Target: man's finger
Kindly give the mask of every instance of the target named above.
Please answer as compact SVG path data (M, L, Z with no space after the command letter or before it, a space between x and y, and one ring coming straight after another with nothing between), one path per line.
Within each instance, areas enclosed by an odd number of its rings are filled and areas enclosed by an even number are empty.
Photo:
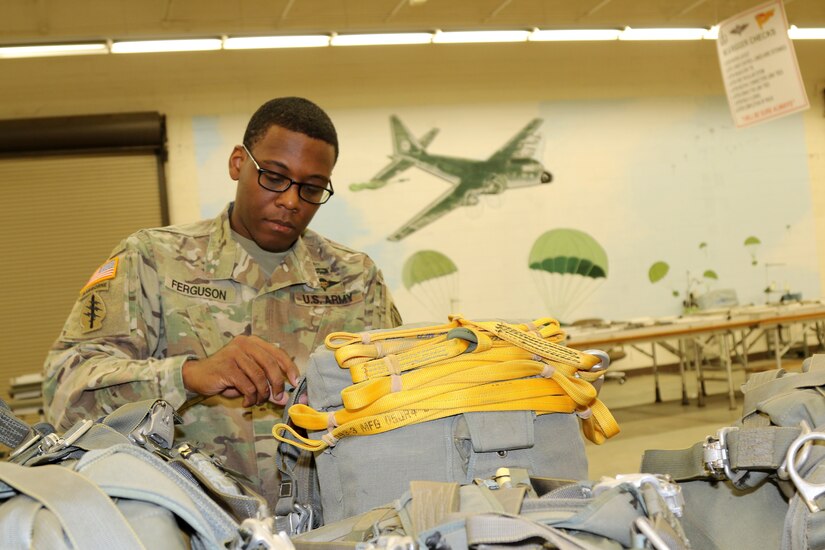
M258 404L268 398L270 390L265 373L256 361L252 358L245 354L240 354L235 357L237 368L234 375L236 379L233 384L244 396L244 401L243 406L250 406L253 404Z

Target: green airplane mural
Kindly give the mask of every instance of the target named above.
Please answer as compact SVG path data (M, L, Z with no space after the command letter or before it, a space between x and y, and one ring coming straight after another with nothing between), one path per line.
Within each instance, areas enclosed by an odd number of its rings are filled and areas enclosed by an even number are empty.
M502 147L486 160L476 160L429 154L426 149L438 133L438 128L433 128L417 140L396 116L390 117L393 142L393 152L390 163L380 170L369 182L349 185L352 191L379 189L389 183L393 177L414 166L434 175L450 183L452 187L437 198L400 228L387 238L391 241L398 241L437 220L458 207L476 205L479 201L479 195L486 194L496 195L510 189L546 184L552 182L552 176L533 155L540 136L536 133L543 121L538 118L532 120Z

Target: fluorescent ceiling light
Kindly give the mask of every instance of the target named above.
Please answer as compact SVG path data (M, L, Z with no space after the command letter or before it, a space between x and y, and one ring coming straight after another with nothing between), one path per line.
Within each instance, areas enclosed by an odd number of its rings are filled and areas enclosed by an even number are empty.
M13 58L42 57L76 55L104 54L108 52L108 48L106 43L88 43L86 44L60 44L48 45L14 46L0 47L0 58Z
M431 42L433 38L433 34L429 33L389 33L383 34L378 33L374 34L354 34L334 35L329 43L333 46L351 46L374 45L393 45L416 44L426 44Z
M702 40L708 32L708 29L700 28L650 28L634 29L627 26L619 35L619 40L655 40L659 41L666 40Z
M617 40L622 31L615 29L587 29L565 30L543 30L535 29L529 36L529 41L572 41Z
M791 25L788 31L788 36L792 39L825 39L825 28L799 28L794 25Z
M520 42L527 41L531 31L522 30L508 31L476 31L448 32L436 31L432 39L432 43L483 43L506 42Z
M314 47L324 47L329 45L330 39L328 35L299 35L294 36L273 36L243 37L225 38L223 45L224 49L230 50L241 49L291 48Z
M131 41L114 42L111 47L111 53L143 53L166 52L198 51L217 50L221 49L223 43L220 39L187 39L165 40Z

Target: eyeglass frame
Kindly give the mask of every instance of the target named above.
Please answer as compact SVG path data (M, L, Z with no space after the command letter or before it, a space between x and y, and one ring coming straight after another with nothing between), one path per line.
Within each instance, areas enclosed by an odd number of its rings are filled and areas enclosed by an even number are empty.
M242 143L242 147L252 161L258 173L257 184L264 190L274 193L283 193L287 191L294 185L298 186L298 195L300 199L310 204L317 205L325 204L331 198L334 193L334 189L331 180L327 180L327 186L322 187L318 185L296 181L279 172L262 168L247 147ZM261 177L264 173L271 174L290 182L285 188L281 190L270 189L261 183ZM305 187L321 189L329 193L323 201L319 202L312 201L304 197L302 191Z

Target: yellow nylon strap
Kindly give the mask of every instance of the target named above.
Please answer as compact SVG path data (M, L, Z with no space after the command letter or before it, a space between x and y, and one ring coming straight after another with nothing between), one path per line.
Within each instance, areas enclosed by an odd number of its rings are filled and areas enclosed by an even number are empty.
M409 328L378 332L369 334L363 333L334 332L329 334L325 339L325 344L328 349L335 350L348 345L358 343L367 343L375 341L381 341L392 340L402 338L429 338L441 334L446 334L450 330L459 326L459 323L451 318L450 322L442 325Z
M523 358L508 361L499 359L490 359L486 360L473 358L455 361L451 363L413 371L401 377L402 389L405 393L411 390L458 382L475 385L510 379L531 377L541 375L548 365L544 363ZM343 405L346 409L357 410L393 393L391 380L385 377L346 387L341 393ZM584 379L575 377L573 373L565 373L565 365L559 365L552 374L551 379L561 388L578 404L585 407L596 397L596 389Z
M433 386L389 394L356 411L343 409L331 414L337 427L330 431L335 440L349 436L379 433L415 423L472 411L534 410L537 414L584 412L588 409L575 402L553 379L519 378L511 381L485 384L473 379L455 383L444 383ZM593 442L600 443L618 433L618 427L607 409L594 397L595 391L590 385L590 395L588 415L583 416L584 434ZM306 405L298 404L291 407L289 413L296 425L315 431L328 429L330 425L330 413L316 411ZM523 361L509 369L514 377L538 368L539 362ZM328 441L302 440L307 450L320 450L328 446ZM280 423L273 432L277 440L286 441L280 434L289 427Z
M336 360L341 368L353 368L357 365L388 355L404 353L422 346L429 345L446 340L446 336L434 336L431 341L420 339L400 339L380 341L380 340L373 343L365 344L361 343L351 344L336 350L335 355Z
M538 415L554 413L576 413L581 417L584 435L598 444L618 433L619 428L609 411L597 398L597 392L591 383L604 373L590 370L599 363L600 358L559 345L565 336L556 320L547 317L523 324L512 324L496 321L473 322L456 315L445 325L362 334L336 333L327 338L327 346L337 346L336 357L343 368L349 368L355 384L342 390L343 409L329 413L316 411L305 405L293 405L288 412L296 425L309 430L329 430L320 441L299 437L289 426L277 424L272 433L277 439L308 450L320 450L334 444L342 437L379 433L411 424L472 411L532 410ZM297 443L282 434L288 431L297 439Z
M476 386L457 393L462 394L450 397L450 393L418 401L414 406L370 414L351 413L343 409L335 415L340 424L330 432L335 440L345 437L381 433L416 423L452 416L466 412L532 410L538 414L556 412L572 413L576 411L576 404L567 396L560 392L551 393L549 381L534 379L530 380L518 380L492 385ZM320 430L328 428L327 415L303 405L293 405L290 409L290 414L296 425L312 430ZM318 441L300 437L287 425L278 423L272 431L278 441L292 442L281 434L287 430L302 443L296 446L312 451L323 450L329 446L328 441L322 440ZM375 409L369 408L369 413Z
M501 322L475 322L460 318L460 322L487 330L502 339L507 341L520 348L531 352L539 356L576 367L589 369L601 362L598 357L555 343L550 339L546 340L528 331L519 330L512 325ZM539 331L543 333L553 330L552 335L561 334L557 341L563 340L563 333L560 332L558 322L551 319L540 319L532 324L543 323ZM519 325L523 328L527 325Z
M475 342L457 337L449 337L456 331L451 331L448 335L434 338L428 342L409 348L403 353L388 353L376 359L360 363L344 365L340 360L339 365L348 366L354 384L369 379L386 376L394 373L395 365L402 372L427 366L448 360L465 353L481 353L491 348L493 343L490 337L482 333L466 329L460 329L465 331L462 335L472 338ZM337 353L342 353L348 348L340 348ZM385 360L392 356L394 361Z
M340 425L360 416L371 415L414 406L423 407L422 403L433 403L426 408L443 408L446 403L468 403L474 399L481 399L486 403L496 403L514 398L515 388L541 395L567 393L557 381L552 379L534 378L526 379L519 375L528 372L523 364L511 369L506 369L504 374L497 376L495 367L485 366L469 369L441 379L437 383L390 393L364 392L357 404L364 404L358 408L346 408L334 413L336 422ZM596 394L591 385L592 396L586 400L588 405ZM511 391L494 395L484 395L484 392L504 392ZM575 405L586 407L571 397ZM356 401L348 395L348 401ZM517 372L521 366L523 372ZM314 428L298 424L309 429ZM290 409L290 416L294 410Z

